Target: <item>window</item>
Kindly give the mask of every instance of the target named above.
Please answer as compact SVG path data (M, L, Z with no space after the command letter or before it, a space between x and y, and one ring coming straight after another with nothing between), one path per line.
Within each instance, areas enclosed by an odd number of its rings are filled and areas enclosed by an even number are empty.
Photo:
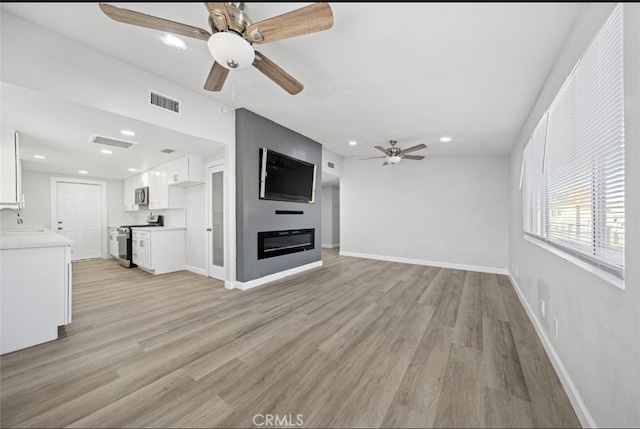
M550 247L624 280L624 243L625 239L624 216L624 109L622 4L619 4L586 50L533 132L525 148L523 158L523 226L525 237Z

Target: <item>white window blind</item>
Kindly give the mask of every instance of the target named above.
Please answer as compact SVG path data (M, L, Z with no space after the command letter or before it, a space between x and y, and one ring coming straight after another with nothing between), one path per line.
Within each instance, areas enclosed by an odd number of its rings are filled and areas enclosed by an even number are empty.
M624 113L622 4L619 4L588 47L534 131L525 149L523 178L524 228L525 233L624 279Z

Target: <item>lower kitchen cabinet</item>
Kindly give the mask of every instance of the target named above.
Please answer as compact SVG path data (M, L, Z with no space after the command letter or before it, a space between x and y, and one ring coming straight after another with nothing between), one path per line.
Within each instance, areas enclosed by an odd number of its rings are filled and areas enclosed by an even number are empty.
M185 269L185 228L152 227L146 228L132 228L132 262L142 269L153 274L160 274L178 271Z
M72 241L58 234L48 231L17 233L4 237L0 244L0 310L0 355L58 339L58 326L70 324L72 320L72 274L71 251Z
M117 237L118 233L117 230L118 228L113 227L109 227L109 253L112 257L117 258L119 254L118 249L119 251Z

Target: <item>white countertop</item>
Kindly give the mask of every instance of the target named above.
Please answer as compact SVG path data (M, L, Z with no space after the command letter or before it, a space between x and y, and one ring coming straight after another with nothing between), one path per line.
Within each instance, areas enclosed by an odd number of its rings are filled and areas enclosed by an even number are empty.
M157 227L132 227L131 229L147 231L160 231L179 230L186 230L186 227L170 226L159 226Z
M47 229L27 229L23 230L15 229L13 230L0 230L0 249L14 249L25 248L44 247L67 246L71 246L74 242L60 234Z

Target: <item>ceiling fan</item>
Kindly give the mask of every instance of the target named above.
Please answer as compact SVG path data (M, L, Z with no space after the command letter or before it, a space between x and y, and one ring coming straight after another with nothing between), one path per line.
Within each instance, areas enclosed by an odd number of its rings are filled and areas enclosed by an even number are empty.
M116 21L207 41L208 47L214 59L213 65L203 88L209 91L221 91L230 70L240 70L252 65L274 82L292 95L297 94L303 89L303 85L259 51L254 50L253 44L262 44L329 29L333 24L333 13L328 3L316 3L253 24L244 11L244 1L232 3L204 3L209 15L208 20L211 32L203 29L103 3L99 3L100 9L110 18Z
M400 148L395 146L398 142L395 140L390 140L391 147L386 149L380 146L375 146L375 148L385 153L385 156L372 157L359 159L359 160L376 159L386 158L384 163L381 165L395 164L399 163L402 159L419 160L424 159L424 156L418 155L407 155L408 153L427 148L426 144L421 144L405 149L404 150Z

